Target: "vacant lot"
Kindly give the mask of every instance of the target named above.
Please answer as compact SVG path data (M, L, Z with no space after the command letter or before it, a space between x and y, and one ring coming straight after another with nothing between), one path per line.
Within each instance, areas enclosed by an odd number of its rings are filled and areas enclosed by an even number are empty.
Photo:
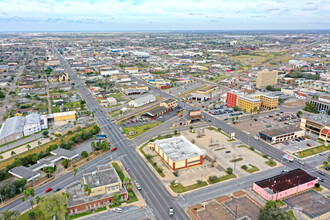
M282 200L286 203L291 207L294 208L294 207L302 210L302 212L311 218L315 218L323 215L326 213L330 212L330 203L329 199L320 194L313 190L308 191L295 196ZM330 219L330 215L329 218L320 218L323 219Z
M122 130L124 131L128 138L134 138L151 129L161 124L163 122L155 122L151 123L138 126L130 127L123 127Z

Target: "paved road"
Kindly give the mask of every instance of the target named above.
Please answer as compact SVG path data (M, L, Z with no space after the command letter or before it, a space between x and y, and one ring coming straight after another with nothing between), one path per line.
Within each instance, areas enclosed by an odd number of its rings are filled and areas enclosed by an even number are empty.
M1 147L0 148L0 152L2 152L15 147L26 143L33 140L37 139L43 136L42 133L37 133L39 134L33 134L26 138L17 140L17 141L3 146Z

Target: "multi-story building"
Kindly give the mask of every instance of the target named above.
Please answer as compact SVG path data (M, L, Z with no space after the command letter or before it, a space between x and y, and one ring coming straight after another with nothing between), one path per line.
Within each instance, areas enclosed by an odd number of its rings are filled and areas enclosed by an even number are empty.
M257 74L257 78L256 87L259 88L263 88L269 85L275 85L277 84L278 76L278 71L276 70L270 71L266 69L265 70L259 71Z
M168 99L160 103L160 106L163 106L167 108L167 109L171 109L172 110L178 106L178 103L176 99L171 99L173 98L169 99Z
M323 97L319 97L316 101L316 99L313 99L309 102L315 104L317 108L317 111L321 113L328 114L330 114L330 96L321 96Z
M254 112L260 108L261 104L261 103L260 99L254 97L250 95L238 95L237 100L237 105L238 107L251 113Z
M254 95L254 97L260 99L261 103L261 107L270 110L279 108L278 107L279 100L278 102L278 96L275 96L270 93L263 93L258 95Z
M73 122L76 118L76 111L67 111L69 112L65 112L53 113L53 117L55 122L62 121L73 120Z
M171 169L175 170L184 168L203 164L203 161L206 153L205 150L201 150L198 146L194 145L183 136L178 136L180 137L175 137L166 139L158 140L149 143L150 147L154 148L155 152L160 156Z
M226 101L226 105L230 107L237 106L237 96L238 92L233 90L232 91L228 91L227 94Z
M82 180L78 180L66 187L66 192L69 193L68 205L67 206L69 215L75 214L92 210L105 206L113 202L114 195L116 194L121 197L121 201L127 200L128 196L128 192L123 186L119 176L114 168L109 164L98 166L95 172L84 174ZM90 189L89 193L85 188L86 184Z
M330 143L330 115L318 114L316 115L311 115L302 117L301 120L300 127L305 130L309 133L313 133L316 134L326 142L324 143Z

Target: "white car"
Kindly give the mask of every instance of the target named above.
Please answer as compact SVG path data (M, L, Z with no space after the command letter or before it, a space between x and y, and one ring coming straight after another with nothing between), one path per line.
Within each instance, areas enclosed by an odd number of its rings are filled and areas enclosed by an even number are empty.
M171 207L169 210L169 215L172 216L174 215L174 209Z
M113 209L114 212L121 213L122 212L122 208L117 207Z

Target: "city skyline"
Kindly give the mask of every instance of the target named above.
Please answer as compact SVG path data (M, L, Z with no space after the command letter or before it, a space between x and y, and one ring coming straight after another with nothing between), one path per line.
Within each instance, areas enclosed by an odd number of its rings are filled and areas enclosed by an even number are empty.
M53 0L11 1L7 0L0 0L0 23L1 31L126 31L157 30L261 30L330 29L329 6L326 1L319 2L294 0L290 1L264 1L258 0L254 1L226 0L190 0L176 1L126 0L113 0L107 1L103 0L93 1Z

